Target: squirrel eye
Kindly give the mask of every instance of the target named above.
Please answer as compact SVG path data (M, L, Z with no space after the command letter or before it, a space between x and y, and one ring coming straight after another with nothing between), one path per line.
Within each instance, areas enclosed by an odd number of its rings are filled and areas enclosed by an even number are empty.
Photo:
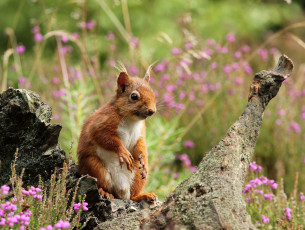
M138 95L136 93L132 93L130 96L131 99L134 100L138 100Z

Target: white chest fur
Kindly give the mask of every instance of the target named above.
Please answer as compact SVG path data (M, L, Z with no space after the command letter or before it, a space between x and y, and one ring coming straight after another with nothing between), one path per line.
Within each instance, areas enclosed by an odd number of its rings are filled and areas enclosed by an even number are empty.
M105 175L105 179L108 183L111 189L111 193L113 193L117 196L122 199L130 199L130 190L134 177L134 171L129 171L125 163L121 168L119 161L118 155L98 147L97 149L97 153L100 158L104 163L107 170ZM124 146L131 152L141 135L142 122L140 121L126 120L122 120L118 127L117 131L118 135Z
M143 124L142 121L134 120L128 120L123 119L119 125L118 128L117 133L118 131L118 135L124 146L130 151L132 151L138 140L141 136L141 129Z

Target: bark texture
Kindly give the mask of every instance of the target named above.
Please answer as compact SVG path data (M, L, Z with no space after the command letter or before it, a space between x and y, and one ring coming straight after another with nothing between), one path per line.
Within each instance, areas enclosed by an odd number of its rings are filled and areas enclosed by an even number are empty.
M282 83L291 73L293 69L293 63L286 55L281 56L277 65L272 71L262 71L256 74L251 84L250 89L247 106L240 117L229 129L227 133L224 137L203 159L198 167L197 171L189 178L180 184L161 206L157 211L145 218L145 212L142 217L135 214L128 215L121 219L117 219L100 224L96 229L134 229L138 228L145 229L234 229L255 229L250 217L246 211L246 205L242 196L242 192L248 167L251 160L262 123L263 113L270 100L277 95Z

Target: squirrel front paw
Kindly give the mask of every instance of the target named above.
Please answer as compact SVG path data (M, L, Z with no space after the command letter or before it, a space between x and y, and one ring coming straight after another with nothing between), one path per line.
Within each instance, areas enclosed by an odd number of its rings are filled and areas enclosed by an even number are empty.
M140 173L142 177L142 179L145 179L146 177L147 172L144 162L142 158L142 154L141 153L138 157L139 163L139 169L143 169L144 170Z
M124 152L121 152L119 155L119 159L121 167L124 163L125 162L127 166L127 169L131 171L132 171L134 158L133 158L132 154L128 151Z

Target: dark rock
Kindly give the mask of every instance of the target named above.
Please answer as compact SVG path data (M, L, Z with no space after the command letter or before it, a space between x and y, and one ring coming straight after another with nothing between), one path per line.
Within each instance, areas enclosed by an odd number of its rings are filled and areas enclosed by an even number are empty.
M65 154L58 144L58 137L62 126L57 124L54 125L50 124L52 113L51 109L48 105L41 101L39 96L35 93L29 90L8 88L9 89L0 94L0 159L1 163L0 174L0 184L9 183L9 179L11 174L11 164L15 158L15 154L18 148L18 157L16 163L16 170L19 175L24 167L25 170L23 178L24 186L38 184L38 175L41 175L42 179L47 183L55 167L62 167L65 160Z

